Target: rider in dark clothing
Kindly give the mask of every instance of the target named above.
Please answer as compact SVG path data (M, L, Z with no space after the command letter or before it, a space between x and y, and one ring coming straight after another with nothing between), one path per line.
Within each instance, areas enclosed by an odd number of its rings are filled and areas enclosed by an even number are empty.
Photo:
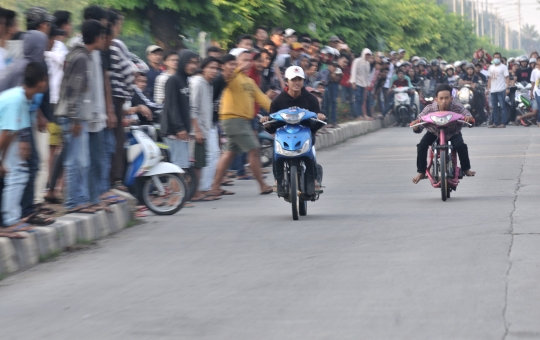
M473 98L472 107L474 110L477 123L481 124L486 118L484 112L484 103L482 99L484 92L478 90L478 85L481 80L479 76L475 73L475 66L471 63L466 64L466 73L461 74L459 84L462 85L469 84L473 93Z

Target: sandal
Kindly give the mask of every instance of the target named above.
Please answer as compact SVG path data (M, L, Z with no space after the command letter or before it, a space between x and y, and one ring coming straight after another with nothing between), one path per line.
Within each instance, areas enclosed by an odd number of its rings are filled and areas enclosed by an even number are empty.
M21 222L9 227L5 227L0 229L0 232L8 233L15 232L23 231L28 232L35 232L31 226L27 223L21 221Z
M45 195L44 200L47 202L53 204L63 204L63 200L60 199L56 197L51 198L46 196Z
M95 214L95 213L100 210L94 209L88 206L83 206L85 207L76 208L69 210L66 211L66 214L76 213Z
M219 196L209 195L205 195L198 199L193 199L190 201L195 202L208 202L215 201L221 199L221 197Z
M56 211L50 208L44 207L37 207L37 211L40 213L47 215L53 215Z
M234 183L230 181L226 181L228 182L223 182L222 181L221 186L234 186Z
M221 195L235 195L235 192L230 191L226 190L222 190L221 193Z
M23 239L27 237L18 233L12 232L14 233L0 232L0 237L4 237L12 239Z
M273 187L267 187L259 194L262 195L267 195L273 193L274 191Z
M41 226L45 226L53 224L56 220L54 218L48 217L43 214L39 212L32 214L27 217L25 222L26 222L33 225Z

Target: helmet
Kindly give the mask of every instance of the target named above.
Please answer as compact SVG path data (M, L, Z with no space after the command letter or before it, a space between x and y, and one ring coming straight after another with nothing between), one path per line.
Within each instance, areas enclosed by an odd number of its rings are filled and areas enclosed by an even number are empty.
M462 68L463 66L468 64L468 61L466 60L462 60L461 63Z
M449 63L445 60L441 60L440 64L442 65L446 65Z
M532 57L529 61L529 65L531 63L536 63L537 61L537 59L533 58Z
M421 66L426 66L427 65L426 61L422 60L421 59L418 63L418 66L423 65Z
M445 69L445 71L447 71L451 69L451 70L455 71L455 67L454 66L450 64L451 65L447 65Z
M475 66L471 63L467 63L466 65L466 69L473 68L471 69L475 69Z
M462 62L461 61L457 61L454 63L454 67L457 68L459 68L462 64Z
M404 61L402 65L409 66L411 66L411 63L407 61Z
M330 51L330 47L327 46L323 48L320 50L321 55L322 54L333 54L331 50Z
M433 59L432 61L431 59L430 65L433 66L439 66L439 61L437 59Z
M517 60L520 64L522 62L527 62L528 60L529 59L525 56L523 55L519 57L518 56Z
M507 60L508 64L512 64L516 59L517 58L512 57Z

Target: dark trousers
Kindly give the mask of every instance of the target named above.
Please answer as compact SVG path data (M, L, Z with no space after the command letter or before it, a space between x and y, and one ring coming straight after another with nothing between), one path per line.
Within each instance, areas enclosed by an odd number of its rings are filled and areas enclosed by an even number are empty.
M28 162L29 178L24 191L23 195L21 199L22 217L27 217L35 212L34 200L35 190L35 183L36 175L38 171L39 167L39 157L35 142L33 133L30 133L30 143L32 150L31 156Z
M438 136L430 132L426 132L417 146L417 173L425 173L427 166L427 157L428 149L438 138ZM457 151L463 172L470 170L470 162L467 145L465 144L461 133L458 133L449 140L456 151Z
M116 141L116 146L115 153L112 159L111 170L111 181L113 182L122 181L124 177L125 165L125 152L124 148L125 134L123 124L123 104L125 103L125 99L116 97L113 97L113 101L115 112L116 117L118 122L117 126L114 130L114 133Z

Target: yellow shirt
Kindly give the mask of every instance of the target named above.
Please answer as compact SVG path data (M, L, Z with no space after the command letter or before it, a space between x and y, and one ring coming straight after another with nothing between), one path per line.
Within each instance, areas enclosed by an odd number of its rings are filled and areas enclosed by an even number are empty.
M267 111L271 110L270 109L271 100L262 92L254 81L239 70L235 70L235 74L231 80L227 82L227 85L222 95L220 109L220 119L224 120L228 119L239 118L250 120L254 118L255 114L255 101L261 107Z

